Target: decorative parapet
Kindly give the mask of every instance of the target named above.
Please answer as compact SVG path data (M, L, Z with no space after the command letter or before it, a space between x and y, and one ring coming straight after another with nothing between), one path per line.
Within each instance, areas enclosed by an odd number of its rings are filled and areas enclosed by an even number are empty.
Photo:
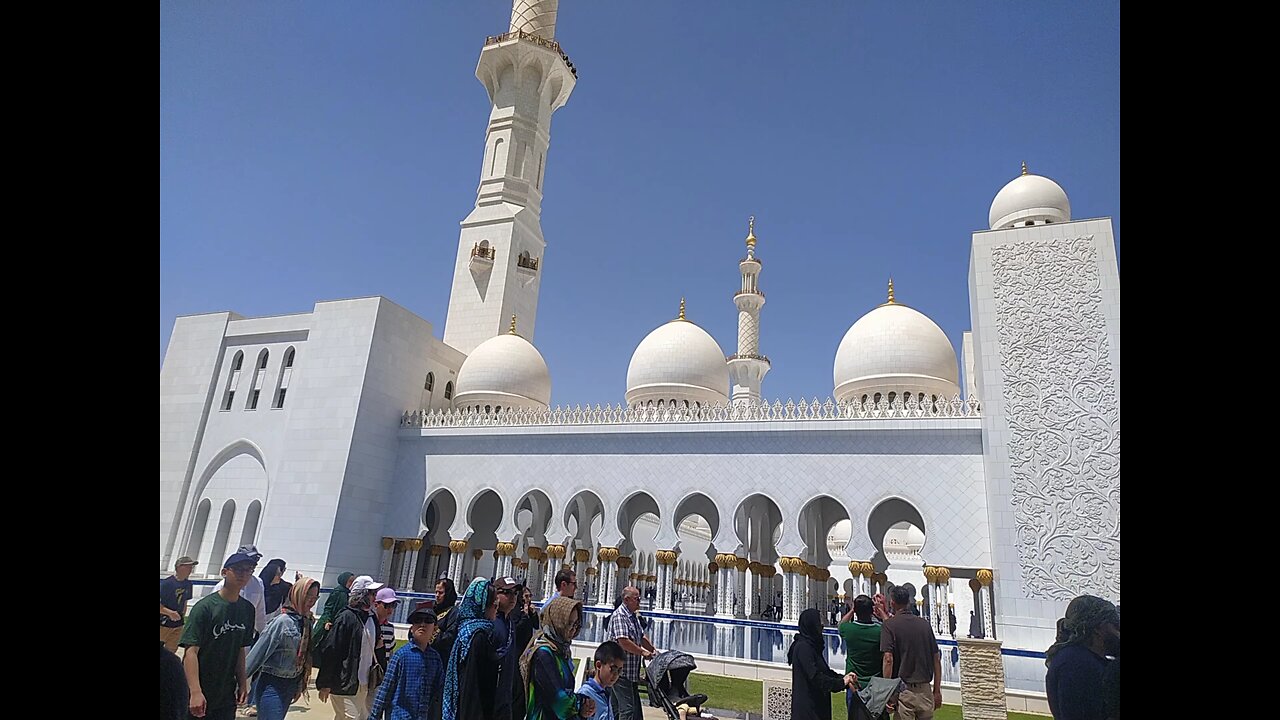
M941 419L977 418L981 416L981 402L976 398L961 399L957 396L948 401L922 402L913 397L904 403L901 398L877 403L837 403L832 400L792 401L763 404L720 405L697 408L671 407L579 406L548 409L506 408L499 412L487 413L467 409L425 410L405 411L400 426L408 428L433 428L503 426L551 426L685 423L819 421L894 419Z
M527 40L534 44L557 52L564 61L576 80L577 72L575 67L561 47L559 43L522 30L517 30L494 36L486 36L485 46L498 44L511 40Z

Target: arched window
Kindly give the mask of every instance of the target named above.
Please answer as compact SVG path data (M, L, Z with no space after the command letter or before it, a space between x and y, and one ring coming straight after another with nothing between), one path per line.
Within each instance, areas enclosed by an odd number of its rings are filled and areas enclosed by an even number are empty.
M486 405L485 408L485 413L489 415L492 411L492 407L490 405Z
M881 402L882 394L880 393L875 393L873 398L873 402L877 405Z
M233 359L230 371L229 372L222 405L221 409L228 412L232 407L234 395L239 382L240 373L243 362L243 352L238 350Z
M206 531L207 522L211 509L211 501L205 497L197 506L195 517L187 543L185 554L193 558L199 558L202 545Z
M294 348L290 347L286 351L281 369L279 374L272 404L272 408L277 409L284 407L285 399L290 382L296 351Z
M429 372L427 373L424 385L424 389L429 392L433 391L434 385L434 372Z
M219 567L226 558L226 550L231 529L235 514L236 508L234 500L228 499L223 505L212 548L208 563L211 568L216 562Z
M264 348L260 353L254 374L253 382L246 405L246 409L251 410L256 409L260 397L265 371L269 357L269 351Z
M444 394L444 400L452 400L453 396L453 390L454 388L452 380L446 383Z
M262 509L262 505L261 501L255 499L248 507L244 526L241 533L240 546L255 544L255 540Z
M887 398L888 404L892 405L896 398L896 392L890 392Z

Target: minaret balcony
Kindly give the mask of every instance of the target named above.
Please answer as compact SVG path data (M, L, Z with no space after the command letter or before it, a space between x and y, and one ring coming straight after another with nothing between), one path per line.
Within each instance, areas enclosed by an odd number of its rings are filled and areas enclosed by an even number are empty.
M559 43L553 40L548 40L532 33L521 30L517 30L494 36L486 36L485 46L500 44L512 40L526 40L534 44L557 52L563 60L575 79L577 75L576 69L566 53L562 49Z
M517 267L521 269L530 271L536 273L539 268L539 259L531 257L527 255L522 255L517 258Z
M735 360L750 360L761 361L767 364L771 365L771 362L767 356L755 354L734 354L726 356L726 361L731 362Z
M469 269L475 272L479 272L491 270L493 266L495 257L495 250L492 246L475 244L471 250L469 262Z
M741 296L746 295L751 295L758 296L763 299L765 295L762 291L756 290L739 290L734 293L734 297L735 299Z

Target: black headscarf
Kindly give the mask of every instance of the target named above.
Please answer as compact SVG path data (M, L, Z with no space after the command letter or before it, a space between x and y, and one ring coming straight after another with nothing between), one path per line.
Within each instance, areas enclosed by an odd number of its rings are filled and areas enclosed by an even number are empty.
M788 651L788 664L794 664L798 653L812 653L821 663L825 664L823 657L822 621L820 612L813 608L808 608L802 612L799 618L799 630Z
M280 582L274 585L272 584L278 573L282 573L286 566L285 560L278 558L269 561L259 575L264 587L265 612L271 613L280 608L284 600L288 595L292 584L288 583L281 578Z
M1120 618L1118 610L1114 604L1102 598L1089 595L1080 595L1069 603L1064 617L1057 620L1057 630L1056 641L1046 652L1046 666L1058 651L1069 645L1087 645L1092 639L1095 630L1105 624L1110 623L1119 626Z
M453 608L457 601L457 593L453 581L449 578L441 578L439 582L445 585L445 591L442 595L438 595L435 600L434 609L438 616L446 610Z

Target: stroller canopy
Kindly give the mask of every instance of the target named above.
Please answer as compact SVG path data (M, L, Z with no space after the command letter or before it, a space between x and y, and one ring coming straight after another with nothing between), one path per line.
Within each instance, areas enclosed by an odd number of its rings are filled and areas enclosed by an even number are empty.
M649 661L646 667L646 673L651 686L658 686L666 673L670 670L674 676L685 678L689 672L697 668L696 662L692 656L687 653L676 650L668 650L657 655Z

